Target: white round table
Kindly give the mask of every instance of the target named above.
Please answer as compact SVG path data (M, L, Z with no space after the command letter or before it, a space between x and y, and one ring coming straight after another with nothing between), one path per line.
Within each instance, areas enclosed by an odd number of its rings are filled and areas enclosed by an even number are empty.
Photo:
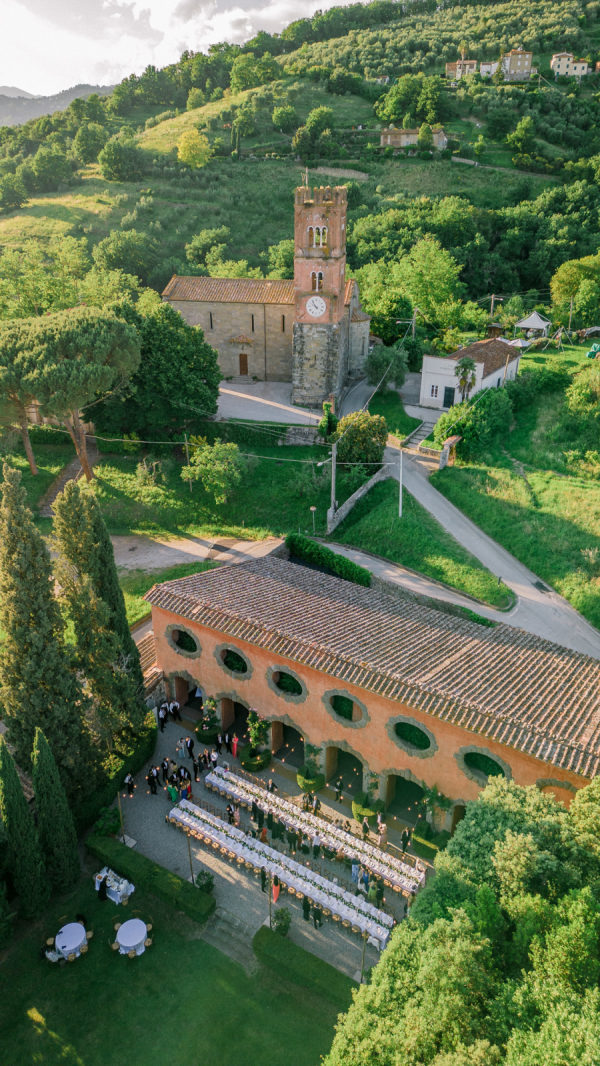
M86 941L86 933L84 925L77 922L67 924L60 929L55 939L55 945L57 950L66 958L71 954L79 955L81 948Z
M133 949L138 956L145 952L145 941L147 934L147 928L145 923L139 919L130 919L121 925L116 934L116 940L119 945L120 954L126 954Z

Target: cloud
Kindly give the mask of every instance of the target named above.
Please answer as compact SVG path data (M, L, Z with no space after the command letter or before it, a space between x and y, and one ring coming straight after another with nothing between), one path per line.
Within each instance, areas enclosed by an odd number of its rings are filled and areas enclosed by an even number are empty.
M47 94L84 82L111 84L132 73L141 73L148 64L163 66L176 61L184 50L204 51L215 42L242 43L260 30L279 32L292 20L350 0L309 0L300 13L296 0L184 0L23 0L0 0L2 4L2 81L34 93Z

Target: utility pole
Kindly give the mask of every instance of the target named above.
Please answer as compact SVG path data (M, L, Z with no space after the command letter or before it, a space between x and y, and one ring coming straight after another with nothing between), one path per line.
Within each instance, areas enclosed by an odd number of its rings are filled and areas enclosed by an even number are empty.
M191 882L194 887L195 884L193 865L191 848L190 837L189 833L186 834L187 839L189 860L191 877Z
M399 465L399 518L403 517L402 516L403 504L403 453L402 448L400 448Z
M489 319L493 321L495 305L496 299L498 302L502 302L502 297L495 295L497 294L491 293L490 317Z
M332 462L331 485L331 508L332 512L335 512L336 506L336 471L337 449L337 441L332 444L332 457L331 455Z
M189 466L190 464L189 448L188 441L188 436L186 431L184 434L185 449L186 457L186 465ZM190 478L188 481L190 494L192 491L192 481Z

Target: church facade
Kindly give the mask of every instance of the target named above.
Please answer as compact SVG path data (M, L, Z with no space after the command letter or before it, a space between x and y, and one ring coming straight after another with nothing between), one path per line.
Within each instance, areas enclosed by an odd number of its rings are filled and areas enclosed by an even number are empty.
M292 383L292 403L317 407L332 394L338 398L347 380L361 376L368 353L370 318L361 309L357 282L346 279L347 193L345 187L302 187L295 189L295 235L294 278L289 280L172 276L162 295L190 325L200 326L210 344L218 351L220 367L225 377L244 377Z

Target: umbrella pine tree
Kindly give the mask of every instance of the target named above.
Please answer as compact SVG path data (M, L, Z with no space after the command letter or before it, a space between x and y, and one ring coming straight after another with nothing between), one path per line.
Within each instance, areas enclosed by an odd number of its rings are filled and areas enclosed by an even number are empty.
M32 759L32 775L38 821L37 826L40 843L45 860L48 877L52 885L59 889L66 889L76 882L80 873L80 865L76 833L72 815L53 755L42 730L37 728L35 738Z
M23 917L31 918L38 916L49 896L49 888L39 838L21 786L15 763L4 738L0 737L0 813L6 833L9 868L13 884L19 899L19 911Z

